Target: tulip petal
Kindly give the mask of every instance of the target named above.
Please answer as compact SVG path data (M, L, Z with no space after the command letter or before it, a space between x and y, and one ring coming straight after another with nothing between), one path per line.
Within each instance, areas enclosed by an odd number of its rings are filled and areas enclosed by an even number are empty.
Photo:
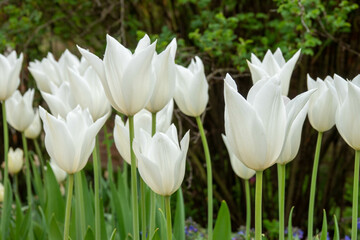
M116 147L121 156L127 163L131 165L130 149L129 134L129 129L125 127L124 123L118 115L116 115L115 120L115 125L113 134Z

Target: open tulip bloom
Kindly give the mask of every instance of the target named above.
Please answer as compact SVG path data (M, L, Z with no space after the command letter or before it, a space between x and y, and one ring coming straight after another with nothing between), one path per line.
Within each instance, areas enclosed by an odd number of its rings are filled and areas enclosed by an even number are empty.
M267 51L262 62L253 54L251 54L251 62L248 61L248 64L251 74L254 85L258 81L264 78L268 79L276 75L278 75L281 80L282 94L283 95L287 96L289 89L291 76L296 63L300 55L301 50L298 50L286 63L284 58L280 49L279 48L272 54L270 50Z
M3 56L5 55L0 54L0 70L1 74L0 79L0 101L4 101L10 97L18 87L20 83L20 79L19 76L22 64L23 58L23 54L20 54L19 58L17 58L17 56L16 51L12 51L8 56Z

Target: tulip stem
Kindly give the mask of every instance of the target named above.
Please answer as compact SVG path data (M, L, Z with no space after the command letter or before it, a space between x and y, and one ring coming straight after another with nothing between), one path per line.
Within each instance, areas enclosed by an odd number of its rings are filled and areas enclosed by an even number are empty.
M64 231L64 240L68 240L69 238L69 233L70 219L71 209L71 205L73 190L74 175L73 174L69 174L68 183L68 188L66 206L65 220Z
M285 216L284 212L285 206L285 185L286 169L286 165L284 164L279 164L278 162L277 166L278 174L278 191L279 211L279 240L284 240L285 238L285 220L284 216Z
M155 224L155 220L156 202L156 194L151 189L150 192L150 213L149 232L149 239L152 239L153 233L154 235ZM157 113L155 112L156 113L152 113L152 137L156 132L156 117Z
M37 138L33 139L33 140L36 152L39 158L41 168L41 172L42 176L45 176L44 161L43 155L42 154L41 149L38 142Z
M104 126L104 131L105 143L107 154L107 158L108 164L107 162L108 173L108 177L109 181L113 181L113 169L112 162L111 145L111 140L109 138L109 132L108 134L106 123Z
M85 210L83 189L82 180L82 174L81 176L82 171L75 173L75 183L76 193L75 197L76 203L76 210L78 213L79 217L79 221L80 231L79 230L80 235L79 238L82 239L84 238L84 234L86 230L85 215Z
M358 186L359 180L359 165L360 151L358 150L356 150L355 155L354 174L353 193L353 198L352 217L352 234L351 239L357 239L358 223L358 198L359 184Z
M170 197L171 196L165 196L165 204L166 212L167 228L167 240L172 240L172 227L171 214Z
M323 133L322 132L318 132L315 154L313 166L312 177L311 181L310 196L309 204L308 219L308 235L307 240L312 240L313 236L313 221L314 213L313 215L314 209L315 194L316 186L316 182L318 169L320 154L322 138Z
M245 181L245 185L246 203L246 240L250 240L250 233L251 215L251 208L250 191L249 181L247 178Z
M212 240L213 226L213 199L212 178L212 171L210 154L207 141L203 127L202 120L201 122L200 116L197 116L196 119L200 132L204 150L205 154L206 163L207 171L207 178L208 206L208 240Z
M22 139L24 151L25 160L26 174L26 180L27 194L27 198L29 209L30 210L31 210L32 202L31 182L31 176L29 160L28 153L27 141L25 135L23 131L22 134Z
M2 101L2 106L3 126L4 146L4 160L5 164L4 177L4 196L8 196L9 192L8 181L9 181L8 174L8 161L9 143L8 128L6 114L6 110L5 101ZM8 231L9 218L11 217L7 215L11 212L7 210L11 208L11 207L7 197L4 197L4 201L3 205L1 221L1 237L2 239L6 239L6 235Z
M134 132L134 117L132 116L128 116L129 122L129 132L130 142L131 162L131 181L132 201L133 231L133 239L135 240L139 240L139 217L138 213L137 188L137 176L136 159L132 146L133 146Z
M140 178L140 191L141 197L140 201L141 207L141 218L142 216L141 223L142 234L141 238L142 240L146 240L146 201L145 196L146 198L145 187L145 183L141 177Z
M262 185L263 171L257 171L256 174L256 185L255 204L255 240L261 240L262 238L262 193Z
M94 177L94 184L95 192L94 190L95 200L95 238L96 240L100 240L101 238L100 215L100 197L99 192L100 186L99 181L100 183L100 177L99 172L101 171L100 166L99 157L98 159L98 154L99 144L97 136L96 138L96 143L93 152L92 156L93 156Z

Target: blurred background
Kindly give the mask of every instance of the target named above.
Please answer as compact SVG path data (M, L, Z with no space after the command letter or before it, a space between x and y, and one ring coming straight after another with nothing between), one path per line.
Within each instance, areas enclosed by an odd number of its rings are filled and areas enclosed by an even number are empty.
M227 0L223 1L209 0L158 0L154 1L96 0L56 0L52 1L38 0L0 0L0 52L4 54L14 49L19 53L23 51L24 59L20 89L23 93L28 88L37 86L27 68L29 61L40 60L50 52L58 59L66 48L80 57L76 45L89 49L100 57L104 54L106 43L105 35L109 34L117 39L128 48L135 49L138 40L147 32L153 41L157 39L157 50L161 51L176 36L178 44L176 63L188 66L190 59L197 55L203 60L208 81L210 98L207 111L203 118L212 157L214 181L214 213L215 217L222 199L226 200L230 208L233 231L245 224L245 197L243 183L232 171L227 152L221 137L224 132L224 120L223 79L226 73L230 73L237 83L240 92L245 96L252 84L246 60L250 60L251 52L262 59L268 48L273 52L280 47L287 61L300 47L302 54L292 76L289 95L290 99L306 90L306 75L310 74L312 78L331 76L335 73L346 79L353 79L360 71L360 11L355 1L331 0L327 1L311 0L282 1L278 0ZM335 214L339 215L340 232L349 232L351 219L353 160L354 153L342 140L335 128L324 134L318 178L315 205L315 226L321 228L322 210L326 209L328 216ZM200 136L197 130L195 119L187 117L175 108L174 120L183 135L187 129L191 129L192 140L187 159L187 172L182 186L186 207L186 217L190 217L202 226L206 226L206 180L205 161ZM307 225L307 218L310 181L317 133L305 122L300 150L296 159L287 165L286 188L286 217L294 205L293 225L305 229ZM264 172L263 201L264 230L270 236L277 231L278 206L277 195L277 171L275 166ZM21 139L14 131L10 141L10 146L21 146ZM114 165L121 168L122 160L113 146ZM35 105L45 104L38 93L36 94ZM107 124L112 130L114 117L110 117ZM255 178L250 181L254 195ZM3 145L1 141L0 156L3 156ZM104 172L106 163L104 156ZM331 220L328 227L332 228Z

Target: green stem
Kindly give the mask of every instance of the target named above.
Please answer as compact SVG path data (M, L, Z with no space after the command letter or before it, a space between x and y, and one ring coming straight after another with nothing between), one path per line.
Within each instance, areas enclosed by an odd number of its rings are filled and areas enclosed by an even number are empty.
M25 135L23 131L22 134L22 139L24 151L25 158L26 176L27 197L27 198L29 209L30 210L31 210L32 202L31 182L31 176L29 160L28 153L27 141Z
M109 133L108 133L106 125L104 125L104 130L105 144L107 153L107 157L108 177L109 181L113 181L113 169L112 162L111 145L111 140L109 138Z
M129 132L130 142L131 162L131 182L132 200L133 230L133 234L134 240L139 240L139 221L138 217L139 217L138 213L137 188L137 177L136 158L134 152L132 148L134 136L134 119L133 115L128 117L129 123Z
M5 164L4 177L4 185L5 191L4 196L8 196L9 192L8 183L9 179L8 174L8 161L9 143L8 128L6 114L6 110L5 101L2 101L2 106L3 126L4 146L4 160ZM11 216L6 216L9 211L6 210L10 208L11 208L10 204L7 200L7 197L5 197L4 200L2 212L1 223L1 235L2 239L5 239L8 231L9 217Z
M250 240L250 233L251 215L251 206L250 191L249 180L247 179L245 180L245 184L246 202L246 240Z
M14 175L15 189L14 187L15 191L15 196L16 194L19 198L18 184L18 174L16 174Z
M99 146L98 138L96 138L96 144L92 154L93 158L94 176L94 183L95 193L94 191L95 199L95 238L96 240L100 240L101 238L100 216L100 197L99 193L100 185L100 178L99 174L100 170L100 164L98 156L98 152Z
M151 189L150 192L150 213L149 232L149 238L151 239L154 233L155 225L155 220L156 202L156 195ZM158 113L152 113L152 137L156 132L156 114Z
M37 138L33 139L33 140L36 152L39 158L41 169L42 176L45 176L44 160L41 150L41 149L38 142Z
M86 230L85 214L85 210L83 189L81 171L76 173L75 174L75 180L76 196L75 194L76 202L76 211L78 211L79 217L80 234L79 239L83 239L84 238L84 234Z
M170 197L171 196L165 196L166 213L167 227L167 240L172 240L172 229L171 214Z
M313 236L313 223L314 213L313 215L314 209L315 194L316 186L316 182L318 169L321 146L323 132L318 132L315 155L314 160L312 175L310 193L309 207L308 216L308 235L307 240L312 240Z
M69 231L70 221L71 207L71 203L73 191L74 174L69 174L68 183L68 189L66 205L65 221L64 226L64 240L68 240L69 238Z
M212 240L213 224L213 199L212 178L212 171L210 154L207 141L203 127L200 117L201 116L197 116L196 119L200 132L204 150L205 154L206 163L207 171L207 178L208 206L208 240Z
M263 171L257 171L256 174L256 185L255 204L255 240L261 240L262 238L262 185Z
M285 183L286 169L286 165L284 164L277 164L278 174L278 191L279 211L279 240L284 240L285 238L285 212L284 214L285 208Z
M141 177L140 178L140 188L141 200L140 198L141 204L141 218L142 216L141 223L142 235L141 239L144 240L146 240L146 201L145 196L146 198L145 187L145 183Z
M357 231L358 231L357 227L357 223L358 219L357 220L358 214L358 203L359 179L359 165L360 151L356 149L355 156L354 174L353 193L353 198L352 217L352 235L351 239L357 239Z

